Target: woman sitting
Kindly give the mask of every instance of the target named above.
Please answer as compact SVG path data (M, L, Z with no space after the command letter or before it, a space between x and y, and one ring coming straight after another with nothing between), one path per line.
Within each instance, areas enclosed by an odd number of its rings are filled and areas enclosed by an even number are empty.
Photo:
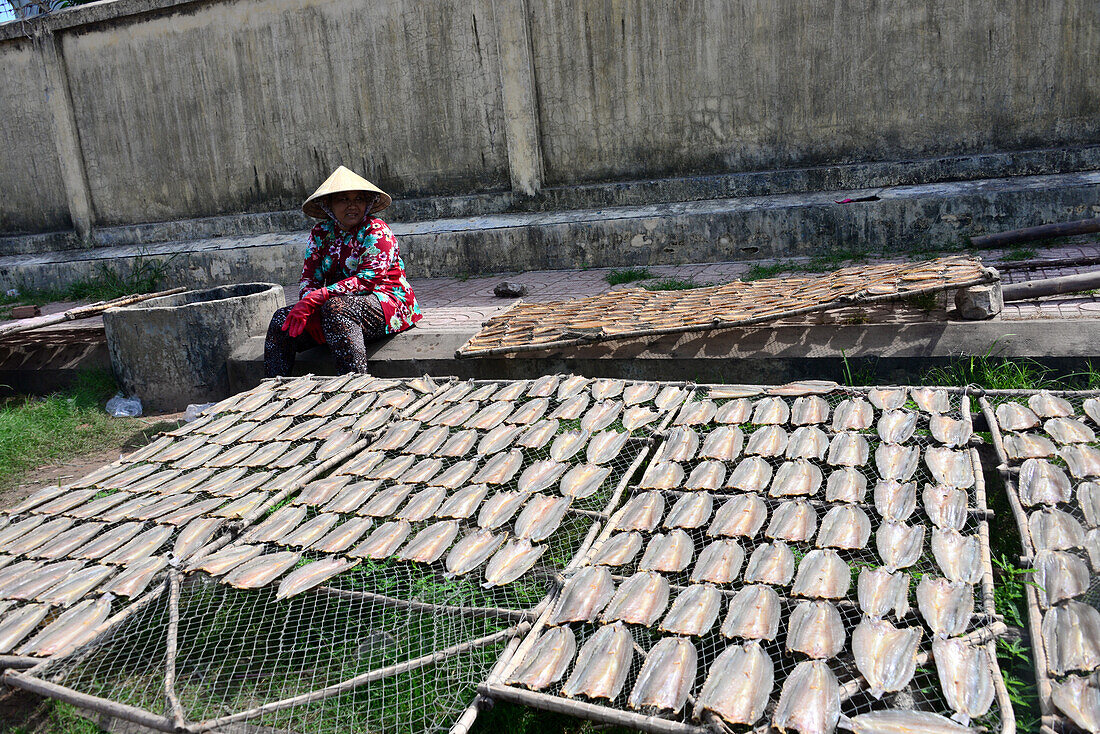
M407 279L395 237L383 221L371 215L391 205L391 197L373 184L341 165L303 204L304 213L321 221L313 227L299 285L299 303L275 311L265 341L265 373L268 377L290 375L296 353L327 342L342 372L367 372L365 343L411 328L423 315Z

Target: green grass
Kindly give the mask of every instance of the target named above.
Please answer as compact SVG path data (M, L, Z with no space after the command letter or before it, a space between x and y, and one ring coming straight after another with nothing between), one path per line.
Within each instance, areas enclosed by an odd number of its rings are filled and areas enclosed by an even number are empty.
M630 267L632 268L614 269L607 273L604 277L605 281L611 286L656 278L656 274L644 267Z
M714 284L699 283L691 279L681 279L669 277L644 284L643 286L646 290L655 291L668 291L685 290L699 288Z
M136 419L113 418L104 411L103 405L117 390L114 380L106 371L93 371L80 374L71 390L44 398L22 397L9 399L0 410L0 489L5 489L25 479L34 469L62 459L95 453L123 443L148 430L146 423Z
M772 278L784 273L819 273L833 271L854 263L864 262L867 257L867 253L861 250L835 250L820 256L816 256L805 262L781 261L768 265L754 265L740 279L745 282L763 279Z
M74 281L66 285L49 288L17 288L19 295L15 296L0 293L0 305L13 305L23 303L41 304L60 301L109 300L129 295L156 292L166 280L168 263L176 256L163 260L156 258L146 258L140 255L133 260L129 271L123 272L105 264L98 265L95 276Z
M1015 248L1010 250L1001 257L1001 261L1019 261L1033 259L1037 254L1037 250L1030 248Z
M924 293L907 297L904 302L909 306L928 312L936 310L940 307L939 293Z

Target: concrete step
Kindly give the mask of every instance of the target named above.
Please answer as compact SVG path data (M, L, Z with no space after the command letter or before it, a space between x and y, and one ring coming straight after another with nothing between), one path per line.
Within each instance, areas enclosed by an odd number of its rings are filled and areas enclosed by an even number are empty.
M537 213L513 213L390 224L399 238L411 277L589 267L672 264L817 254L832 249L890 252L957 246L968 235L1100 215L1100 171L854 190L721 199ZM293 282L298 276L307 233L299 231L48 252L0 257L0 288L52 286L98 275L100 268L163 267L167 283L197 287L243 281ZM844 199L864 200L838 205Z

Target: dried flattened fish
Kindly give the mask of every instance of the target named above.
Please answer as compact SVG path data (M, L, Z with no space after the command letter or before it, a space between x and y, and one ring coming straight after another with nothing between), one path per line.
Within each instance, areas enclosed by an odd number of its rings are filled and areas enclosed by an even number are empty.
M263 551L263 547L258 545L241 545L233 544L210 555L200 558L189 565L187 570L201 570L213 576L222 575L246 562L258 557Z
M268 492L260 491L256 491L241 497L212 512L213 515L225 517L241 517L254 511L266 502L269 496Z
M936 637L948 637L962 634L968 628L974 607L974 593L972 585L924 575L917 586L917 603L919 612L931 629Z
M590 432L595 432L606 428L614 423L620 416L623 407L621 401L614 400L595 403L581 419L581 429Z
M452 465L440 474L428 480L428 484L453 490L464 485L477 470L477 459L469 459L471 460L459 461Z
M784 400L779 397L766 397L759 400L755 403L751 423L758 425L783 425L790 419L790 409Z
M1072 487L1068 477L1062 469L1043 459L1027 459L1021 466L1019 477L1019 494L1021 502L1027 506L1041 504L1052 505L1062 502L1069 502L1072 497Z
M839 613L834 605L827 601L804 601L798 603L791 614L788 624L786 648L789 652L800 652L814 659L827 659L842 653L846 639L843 623Z
M582 569L565 582L556 604L549 618L549 624L558 625L573 622L592 622L614 596L615 588L610 571L604 567L589 566Z
M794 431L791 435L784 455L790 459L811 459L822 460L829 448L829 440L825 432L815 426L802 426Z
M589 464L580 464L569 470L562 478L560 485L560 492L565 496L577 499L584 499L596 493L610 474L610 467L600 467Z
M380 494L374 494L382 484L381 480L367 480L348 485L339 490L333 498L321 506L321 511L329 513L347 514L358 512L369 515L373 514L361 508L372 498L380 498ZM404 500L404 494L398 499L394 497L398 488L406 485L398 485L389 489L391 499L397 499L392 508ZM386 499L381 499L380 504L387 505ZM392 512L390 507L384 514Z
M1005 452L1009 458L1015 461L1030 459L1043 459L1051 457L1058 453L1057 448L1049 438L1036 434L1026 433L1014 434L1010 433L1003 438Z
M907 390L903 387L898 388L872 388L868 393L868 399L873 406L883 411L894 410L900 408L904 405L907 398Z
M1091 443L1096 442L1096 434L1091 428L1078 419L1062 417L1047 420L1044 424L1044 430L1060 444Z
M454 540L459 530L458 521L448 520L437 522L423 529L413 537L398 555L399 559L409 561L430 564L438 560Z
M65 612L16 651L20 655L33 655L41 657L61 656L77 648L92 638L99 627L109 617L113 596L105 595L96 600L90 599L84 601Z
M869 685L871 695L880 700L884 693L900 691L909 684L915 673L922 631L919 627L897 628L885 619L863 619L857 626L852 635L852 648L857 667Z
M817 466L803 459L784 462L777 472L769 490L769 496L776 497L799 496L816 494L820 487L823 479L821 471Z
M1072 405L1068 400L1054 395L1047 391L1042 391L1028 398L1028 405L1039 418L1053 418L1074 416L1074 411Z
M564 401L580 393L590 382L589 378L576 375L570 375L561 381L557 389L557 401Z
M441 487L429 487L412 495L403 509L396 515L396 519L402 519L412 522L417 522L433 516L441 505L446 496L446 490Z
M344 487L354 478L350 475L334 476L312 482L304 487L295 500L296 504L315 506L323 505L332 500L337 494ZM379 482L375 482L376 487Z
M970 420L957 420L938 414L930 417L930 430L935 440L949 447L962 447L968 443L973 433L973 428Z
M100 490L93 488L67 491L62 495L40 505L33 510L33 514L52 515L58 515L78 506L93 498Z
M1091 478L1100 477L1100 449L1095 447L1076 444L1059 449L1058 454L1066 463L1069 467L1071 475L1078 478Z
M7 510L11 515L22 515L39 505L47 501L55 498L69 491L69 490L58 485L52 485L39 490L31 495L11 509Z
M1048 550L1067 550L1073 548L1084 548L1086 540L1086 533L1080 523L1069 513L1053 508L1044 508L1032 513L1028 520L1029 533L1037 551Z
M840 505L831 508L822 519L816 542L817 547L825 547L855 550L865 547L870 537L871 527L870 519L862 508L854 505Z
M487 432L478 443L477 450L478 455L487 455L494 454L511 446L522 431L522 427L506 424L502 424Z
M359 431L370 432L378 430L388 422L395 412L393 408L377 408L359 417L353 425L354 429Z
M529 540L523 539L508 540L503 547L492 557L486 567L484 588L503 585L514 581L530 570L545 551L545 546L533 545Z
M743 452L747 455L754 455L772 457L784 455L788 442L788 433L778 425L766 425L750 434Z
M548 443L552 437L556 436L559 426L559 422L555 419L551 419L538 422L526 430L518 439L517 445L521 447L536 450L540 449Z
M697 636L706 635L714 625L721 607L721 595L717 588L709 584L693 584L679 594L659 627L659 631L682 635Z
M1044 614L1041 625L1041 633L1046 649L1049 670L1057 676L1073 671L1090 672L1100 667L1100 612L1084 602L1069 601L1054 607Z
M528 499L515 524L515 536L537 542L544 540L554 533L560 525L571 503L571 497L549 497L544 495L536 494Z
M339 553L349 548L361 538L373 525L373 520L369 518L354 517L331 530L319 540L309 546L310 550L328 553Z
M550 374L539 378L533 382L527 392L528 397L549 397L557 390L561 379L560 375Z
M470 481L475 484L485 484L496 485L508 483L523 464L523 456L519 450L513 449L512 450L494 455Z
M1007 431L1024 431L1039 426L1040 420L1031 409L1014 402L1007 402L998 406L994 412L1000 429Z
M564 675L576 652L576 644L575 635L569 627L554 627L545 631L524 658L513 674L507 680L508 684L520 685L535 691L540 691L559 681Z
M429 483L438 474L442 468L442 459L438 458L426 458L420 460L413 465L399 476L397 480L402 483L413 484Z
M770 522L765 530L765 536L774 539L780 539L795 542L807 541L814 536L817 529L818 519L817 513L809 503L801 500L783 502L774 511Z
M642 404L653 400L657 395L661 384L654 382L633 383L623 389L623 399L624 405L628 407Z
M546 459L533 462L521 475L517 483L517 487L520 492L526 494L537 492L556 484L569 465Z
M478 433L470 428L453 433L436 453L439 457L459 457L464 456L470 452L478 440Z
M223 577L224 582L237 588L245 589L262 587L272 582L295 566L301 558L301 553L286 551L259 556L236 567Z
M1083 731L1092 732L1100 732L1100 689L1094 677L1068 676L1063 682L1052 682L1051 699L1055 706Z
M129 522L117 526L97 537L84 546L73 551L70 555L75 558L98 559L118 548L138 534L143 529L143 522Z
M759 492L766 488L770 482L773 474L773 469L767 461L757 456L751 456L741 461L730 475L727 483L729 487L749 492Z
M155 553L171 536L175 531L174 527L157 526L136 536L124 545L102 558L104 563L127 565L141 560Z
M558 406L548 417L554 419L574 420L580 417L588 407L591 402L590 396L586 393L580 393L568 399Z
M8 599L27 600L35 599L84 567L83 561L75 560L64 560L40 566L30 567L24 573L7 578L0 590L0 597Z
M948 704L956 713L955 718L965 725L973 718L982 716L990 709L994 696L994 686L989 655L985 648L959 639L933 639L932 649L940 685Z
M728 461L735 460L740 453L744 443L744 437L741 429L735 426L721 426L708 434L699 451L699 457Z
M860 608L866 616L872 619L880 619L891 613L898 619L905 617L909 610L908 596L909 582L908 574L898 571L892 572L885 568L864 568L860 572L857 582L857 597Z
M1100 526L1100 483L1096 482L1082 482L1077 489L1077 500L1085 519L1086 524L1090 527L1095 527Z
M499 527L511 519L527 499L527 495L519 492L498 492L488 499L482 506L478 516L478 525L483 528L492 529Z
M505 423L513 424L519 426L532 424L542 418L546 413L549 408L549 401L545 398L536 398L518 407L509 415L505 419Z
M845 467L832 471L826 483L825 501L830 502L845 502L858 503L863 501L867 490L867 479L862 473L850 467Z
M684 494L673 506L669 512L663 524L665 528L685 528L689 529L699 527L708 521L713 511L713 497L708 493L696 493Z
M595 550L592 565L615 566L620 566L631 562L640 550L642 545L642 537L640 533L634 532L627 532L613 534Z
M936 481L942 485L963 488L973 487L975 480L973 462L970 452L966 451L958 451L947 448L937 447L929 447L925 453L925 461Z
M976 583L981 580L981 548L978 536L965 536L954 530L945 530L933 528L931 543L933 554L944 576L953 581L968 583Z
M722 584L729 583L737 579L745 556L744 551L736 539L713 541L702 550L691 574L692 583L707 582ZM655 570L679 571L683 568L665 568L669 563L651 566ZM642 568L651 568L643 563ZM690 560L690 545L688 556Z
M792 407L790 421L793 426L807 426L823 424L827 421L830 410L827 402L822 397L815 396L802 396L795 399Z
M635 574L623 582L601 616L604 621L609 623L619 621L648 627L655 623L662 615L667 607L670 589L668 581L658 573L643 571Z
M412 442L406 446L404 450L406 453L424 456L429 456L436 452L437 450L446 440L449 434L448 428L444 426L433 426L416 436Z
M50 611L50 606L45 604L31 604L16 609L6 613L0 621L0 654L8 654L38 626Z
M615 529L626 531L635 530L649 532L656 528L665 511L665 502L660 492L650 491L633 496L618 512Z
M395 451L401 449L411 441L422 425L416 420L403 420L391 425L379 440L371 445L371 451Z
M275 596L276 600L290 598L322 584L333 577L356 566L360 561L352 561L336 556L331 556L296 569L285 577L280 583Z
M922 499L925 511L935 526L946 529L961 530L965 525L968 515L968 496L966 490L950 487L926 485L922 495Z
M348 555L355 557L365 557L373 559L381 559L393 555L398 547L402 545L412 530L411 525L406 521L391 521L382 524L364 541L349 551Z
M471 485L461 489L447 499L436 513L438 517L464 519L471 516L484 499L488 492L488 485Z
M830 599L842 598L846 595L851 581L850 566L832 549L816 549L808 552L800 562L792 590L793 595L813 598Z
M14 536L0 547L0 551L12 555L25 555L34 549L44 545L74 525L73 519L61 517L40 524L36 523L25 534ZM10 526L7 530L12 531L22 527L24 523L18 523Z
M597 380L592 384L591 391L593 398L599 401L617 397L623 393L625 386L625 381L618 379L603 378Z
M886 521L881 523L876 532L876 548L886 568L892 571L911 566L916 563L923 551L923 543L925 532L924 526L918 525L910 526L900 522Z
M786 543L778 541L759 545L753 552L745 569L744 580L746 584L769 584L777 586L785 586L789 584L794 575L795 567L795 559L792 551Z
M105 527L105 523L95 522L88 522L73 527L57 536L52 540L32 551L28 555L39 558L53 560L68 556L73 551L89 542Z
M687 533L680 529L675 529L666 534L656 534L651 540L639 564L639 570L661 571L672 573L682 572L691 562L694 556L694 545ZM720 563L720 560L713 560L709 564ZM703 561L702 554L699 562Z
M312 518L282 537L277 541L281 546L309 548L332 529L339 521L339 515L323 513Z
M93 564L70 574L62 581L45 592L38 594L35 600L51 604L66 606L72 604L86 595L115 573L115 569L111 567Z
M694 683L697 670L698 651L689 640L678 637L662 638L655 644L646 657L633 688L628 697L628 707L637 710L651 710L680 712Z
M851 431L860 431L870 428L874 421L872 405L861 398L849 398L842 401L834 410L833 415L832 428L834 432Z
M173 545L172 556L178 561L186 560L210 541L225 522L224 518L210 517L199 517L181 529Z
M253 529L241 536L241 541L246 543L259 542L273 542L278 540L303 521L307 514L307 507L298 505L287 505L274 512Z
M895 480L882 480L877 482L873 493L875 508L879 515L888 521L900 522L909 518L916 508L917 501L916 482L902 482Z
M677 488L684 482L685 474L680 464L672 461L658 461L649 465L642 477L638 486L642 488L665 489Z
M625 683L633 656L633 639L625 624L617 623L600 628L582 647L573 670L562 687L561 694L569 698L584 696L591 699L604 698L610 700L617 698Z
M690 401L683 405L673 425L682 426L705 425L711 422L716 414L717 410L716 404L712 400Z
M690 392L688 389L668 385L662 389L658 395L654 398L654 402L657 408L662 411L669 411L678 406L689 396Z
M1038 587L1038 600L1041 608L1048 608L1056 603L1082 595L1088 590L1090 578L1087 564L1081 557L1064 551L1041 550L1037 553L1033 561L1035 583Z
M656 420L661 415L647 408L637 407L626 408L623 414L622 421L624 428L628 431L632 431L648 424Z
M598 465L606 463L618 456L625 446L629 436L627 432L606 431L595 434L591 439L586 450L587 462Z
M695 704L697 716L703 712L713 713L729 724L753 725L763 716L774 684L774 669L773 662L757 641L729 647L718 656L712 664Z
M772 721L774 726L781 732L796 732L800 734L828 734L834 731L840 716L840 688L835 676L827 664L821 661L806 661L798 664L783 685Z
M747 399L742 398L729 401L720 406L715 415L715 422L730 425L737 424L747 423L752 413L752 403Z
M869 456L869 445L866 439L862 434L847 432L835 435L830 445L827 460L828 465L837 466L859 467L866 464Z
M918 415L914 412L903 410L891 410L883 413L880 417L877 424L877 432L882 441L889 443L900 444L906 442L914 435L917 425Z
M919 446L905 446L894 444L880 444L875 451L875 461L880 477L890 480L907 481L912 478L917 469L920 457Z
M752 538L758 533L767 517L767 509L763 500L753 494L737 495L727 501L719 508L707 532L709 536L745 537Z
M1100 425L1100 398L1092 398L1084 399L1082 406L1085 413L1095 424Z
M781 610L779 597L775 590L766 585L747 585L737 591L730 603L727 615L720 631L723 635L730 638L737 637L756 640L774 640L778 632Z
M716 490L722 486L726 478L726 472L724 464L719 461L708 460L698 464L684 483L684 489L689 490Z
M932 414L947 413L951 411L951 401L949 395L946 390L930 388L910 388L910 395L914 401L922 411Z

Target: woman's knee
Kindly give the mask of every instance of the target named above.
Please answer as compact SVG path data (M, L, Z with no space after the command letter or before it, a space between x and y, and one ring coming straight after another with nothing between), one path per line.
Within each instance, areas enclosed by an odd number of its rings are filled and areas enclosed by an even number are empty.
M321 304L320 309L322 320L329 320L343 313L347 304L347 299L343 296L331 296Z
M274 313L269 324L269 331L276 330L280 330L285 322L286 318L292 307L291 306L288 306L277 309Z

